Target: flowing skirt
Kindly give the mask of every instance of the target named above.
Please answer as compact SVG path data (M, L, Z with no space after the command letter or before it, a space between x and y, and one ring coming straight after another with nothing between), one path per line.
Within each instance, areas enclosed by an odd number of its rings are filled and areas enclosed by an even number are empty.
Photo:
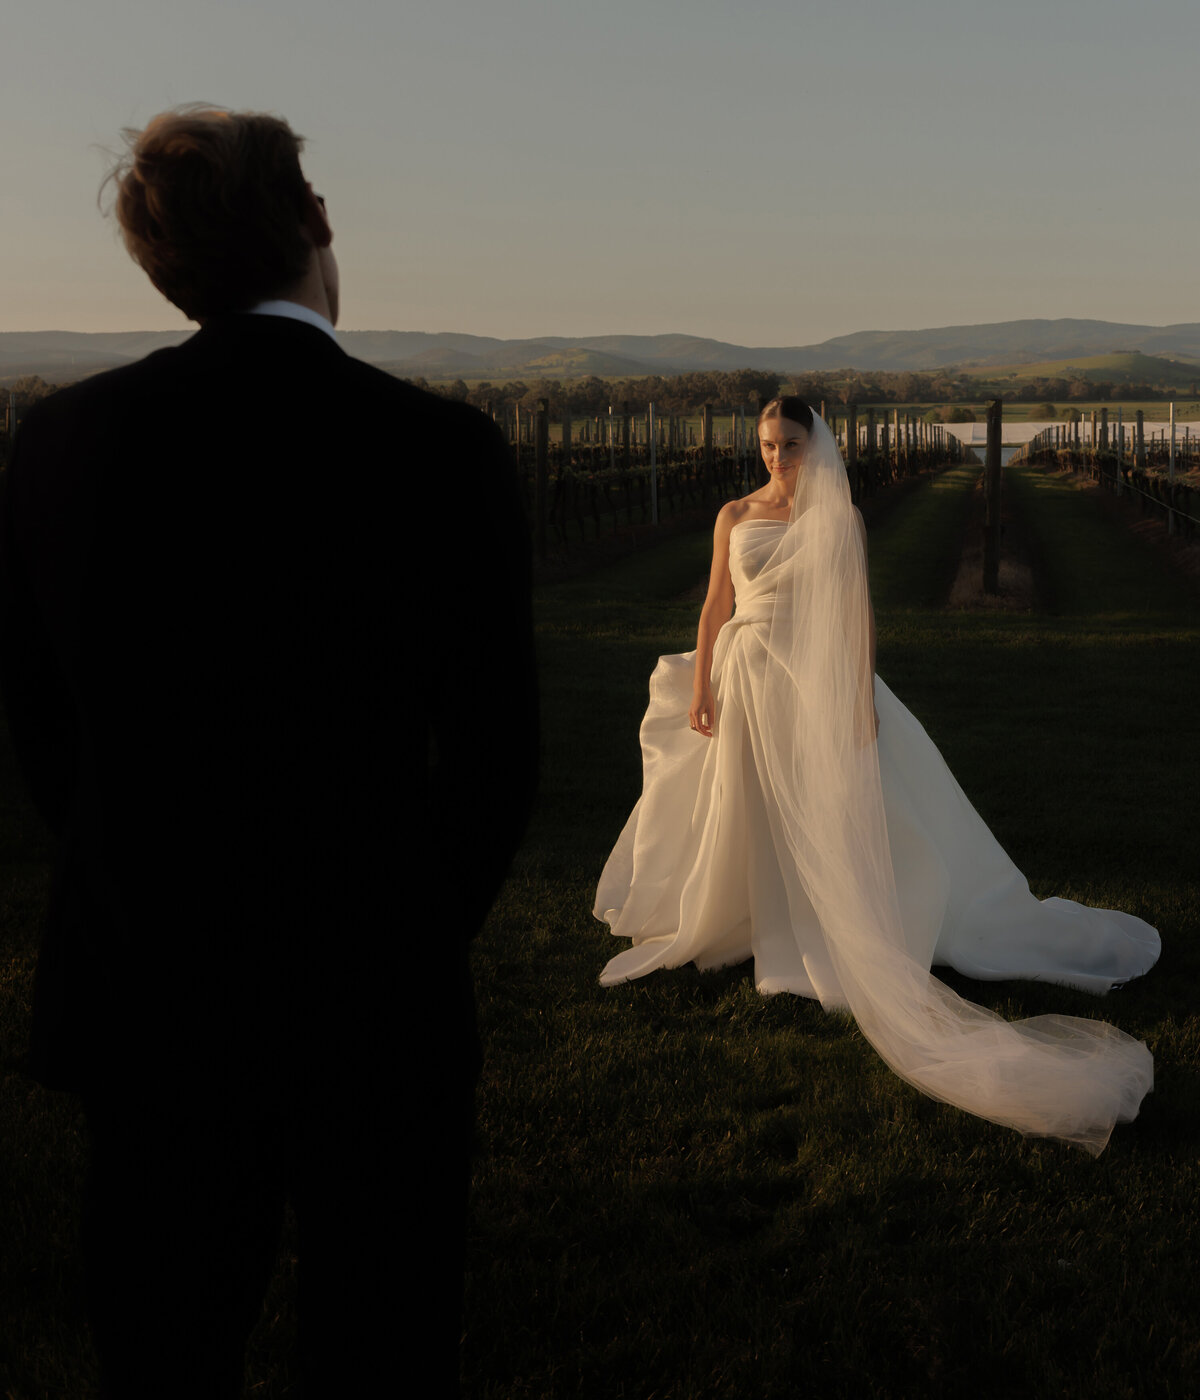
M756 986L763 993L789 992L816 998L828 1009L846 1004L815 913L789 858L763 777L765 716L757 714L751 701L753 668L763 665L764 626L734 621L721 632L713 662L718 725L711 741L689 730L693 675L693 653L661 657L650 683L650 703L641 728L644 789L603 870L594 911L616 935L633 941L603 968L605 986L692 961L703 970L754 958ZM907 952L925 968L942 963L974 978L1043 980L1100 994L1149 970L1159 955L1157 931L1135 916L1055 898L1039 901L969 802L923 728L878 677L874 687L880 721L878 749L887 827Z

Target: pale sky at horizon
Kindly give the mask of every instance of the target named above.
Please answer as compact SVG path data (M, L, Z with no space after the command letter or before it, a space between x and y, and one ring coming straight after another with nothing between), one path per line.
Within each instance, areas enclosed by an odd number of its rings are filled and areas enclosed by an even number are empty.
M342 328L453 331L499 336L689 333L750 345L801 345L856 331L1065 316L1154 324L1200 320L1192 250L1200 228L1200 183L1188 154L1194 121L1200 12L1194 0L1045 0L904 0L849 0L804 6L771 0L611 0L604 6L569 0L344 0L338 5L301 0L42 0L7 13L0 27L0 331L175 329L187 324L129 261L95 194L122 126L139 126L161 109L190 99L281 113L307 138L306 173L327 199L343 283Z

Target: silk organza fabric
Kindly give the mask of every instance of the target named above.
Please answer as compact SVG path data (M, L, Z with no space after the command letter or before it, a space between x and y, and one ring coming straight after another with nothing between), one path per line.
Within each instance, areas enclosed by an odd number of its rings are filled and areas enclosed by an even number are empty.
M960 805L993 883L1005 888L1000 916L1035 923L1033 936L1084 943L1093 934L1114 951L1091 971L1056 976L1054 952L1036 969L1006 960L1005 945L1027 949L1031 935L1020 927L993 930L992 948L944 959L980 976L1044 976L1097 990L1151 967L1159 949L1154 930L1130 916L1052 900L1039 905L966 801L923 732L870 671L870 600L862 530L836 443L823 421L815 419L787 528L770 521L745 522L734 531L758 533L752 578L743 570L735 617L720 633L714 657L719 755L670 738L602 878L595 912L636 944L610 962L601 980L609 984L688 961L711 967L746 956L747 941L767 970L758 987L817 996L826 1007L848 1009L871 1044L894 1071L928 1095L1027 1134L1059 1137L1099 1154L1117 1122L1132 1120L1153 1082L1152 1056L1143 1044L1104 1022L1055 1015L1009 1022L958 996L929 972L945 893L913 885L898 895L907 864L888 842L904 839L892 767L887 812L874 727L873 696L889 732L909 721L930 753L920 760ZM678 810L678 793L702 785L697 764L718 764L708 777L711 821ZM691 685L690 657L662 658L657 685ZM731 664L741 628L754 636L754 665ZM753 765L755 782L743 784L719 763ZM656 706L654 682L642 745L659 743L651 729ZM803 947L771 950L767 940L792 937ZM782 980L770 976L772 963L794 969Z

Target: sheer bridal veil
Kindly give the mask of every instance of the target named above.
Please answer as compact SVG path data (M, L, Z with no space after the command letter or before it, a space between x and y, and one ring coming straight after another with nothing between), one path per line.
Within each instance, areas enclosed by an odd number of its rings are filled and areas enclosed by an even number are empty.
M1130 1121L1153 1084L1152 1057L1145 1045L1102 1021L1049 1015L1011 1023L957 996L907 951L888 843L874 729L873 684L869 655L870 611L864 540L838 446L825 423L815 414L787 531L768 567L779 570L765 669L757 679L759 714L775 718L764 727L776 846L792 860L816 913L848 1008L869 1041L892 1069L922 1092L1023 1133L1064 1138L1098 1155L1117 1121Z

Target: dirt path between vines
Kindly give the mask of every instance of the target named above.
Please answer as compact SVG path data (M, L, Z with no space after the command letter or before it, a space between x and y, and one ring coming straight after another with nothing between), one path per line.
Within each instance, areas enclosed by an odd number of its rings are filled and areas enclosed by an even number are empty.
M1014 508L1010 493L1006 494L1002 509L1002 537L998 577L999 591L993 595L983 590L984 521L985 515L984 475L982 471L973 490L968 512L958 570L946 603L949 610L1028 612L1037 606L1037 590L1024 521Z

